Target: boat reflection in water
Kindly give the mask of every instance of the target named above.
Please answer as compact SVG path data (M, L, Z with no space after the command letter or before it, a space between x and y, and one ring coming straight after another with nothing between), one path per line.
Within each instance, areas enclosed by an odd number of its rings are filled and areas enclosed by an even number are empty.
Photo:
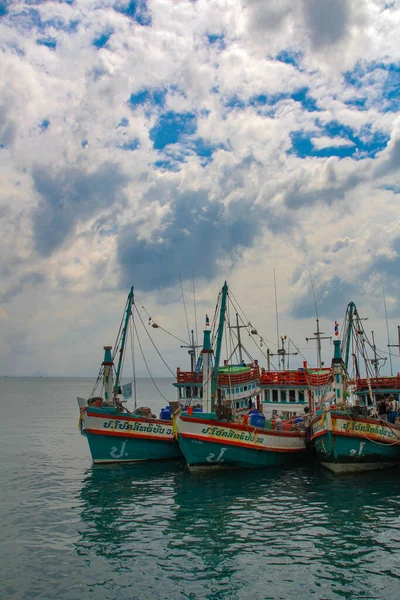
M381 474L372 472L362 477L339 479L315 466L286 470L274 468L264 471L231 470L193 474L179 462L172 464L95 467L87 471L79 497L80 523L76 550L90 565L91 580L82 584L98 597L176 598L180 597L259 598L353 597L368 592L371 596L395 598L397 582L394 557L400 550L400 543L395 534L399 527L400 492L394 472L388 471L384 480Z

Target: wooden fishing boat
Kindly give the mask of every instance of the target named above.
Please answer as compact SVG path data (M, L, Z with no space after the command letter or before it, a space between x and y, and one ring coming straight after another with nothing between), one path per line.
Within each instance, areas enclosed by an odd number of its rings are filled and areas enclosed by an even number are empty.
M359 377L358 373L354 379L349 379L347 370L349 342L351 331L345 335L346 347L342 353L340 340L334 340L334 357L332 362L333 386L334 397L332 405L318 409L312 421L312 442L322 465L335 473L343 473L372 470L390 466L400 463L400 423L391 423L379 417L376 410L378 401L390 395L398 402L400 393L400 376L392 377ZM354 320L357 320L356 335L366 336L353 303L349 303L346 315L347 324L352 328ZM365 348L366 344L361 342L359 348ZM352 396L354 403L350 402Z
M264 467L291 463L295 457L306 453L305 432L295 428L291 431L273 429L261 412L260 371L257 363L233 365L226 361L223 367L219 367L220 356L228 294L228 288L225 282L220 297L219 323L216 335L215 358L213 363L214 352L211 346L211 333L209 329L204 330L202 356L202 370L195 373L183 373L178 370L176 387L178 387L180 399L185 394L197 398L197 403L185 411L181 411L178 403L172 403L174 425L181 450L189 467L231 466L236 467ZM239 333L237 338L240 343Z
M104 358L96 384L102 385L102 393L99 397L93 395L87 400L78 397L80 416L79 424L81 433L87 437L92 458L94 463L128 462L171 459L180 458L182 455L174 435L170 413L170 408L161 411L162 418L156 418L150 409L146 407L137 408L132 414L124 405L121 390L121 379L128 327L132 317L133 287L129 294L123 320L114 350L109 346L104 346ZM118 366L115 372L114 359L118 354Z

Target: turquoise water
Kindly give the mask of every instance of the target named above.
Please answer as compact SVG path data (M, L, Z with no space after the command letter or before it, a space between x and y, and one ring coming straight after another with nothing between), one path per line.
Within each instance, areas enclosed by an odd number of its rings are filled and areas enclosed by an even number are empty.
M86 439L78 434L76 395L88 395L93 381L81 379L1 379L0 383L0 519L1 599L185 599L195 598L232 599L396 599L400 598L400 474L398 469L338 478L317 467L190 474L181 462L116 466L92 466ZM145 406L154 396L153 408L163 404L149 381L140 381ZM160 389L173 400L175 393L168 380L158 380Z

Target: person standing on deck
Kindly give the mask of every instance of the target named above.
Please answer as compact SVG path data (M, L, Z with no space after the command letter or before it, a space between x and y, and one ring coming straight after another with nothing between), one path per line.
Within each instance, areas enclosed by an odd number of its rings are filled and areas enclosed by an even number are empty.
M388 399L390 402L390 406L388 414L388 422L394 424L396 421L397 416L398 418L398 402L392 393L391 395L389 395Z
M378 413L378 417L382 420L387 421L387 410L386 399L382 398L378 403L377 408Z

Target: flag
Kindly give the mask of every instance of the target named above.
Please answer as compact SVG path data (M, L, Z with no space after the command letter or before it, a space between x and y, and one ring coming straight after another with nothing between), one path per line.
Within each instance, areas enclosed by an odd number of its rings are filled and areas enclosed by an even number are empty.
M339 325L337 321L335 321L334 326L334 330L335 336L338 336L339 334Z
M122 387L122 394L124 399L128 399L132 397L132 382L125 384Z
M209 327L210 323L208 315L206 313L206 327Z

